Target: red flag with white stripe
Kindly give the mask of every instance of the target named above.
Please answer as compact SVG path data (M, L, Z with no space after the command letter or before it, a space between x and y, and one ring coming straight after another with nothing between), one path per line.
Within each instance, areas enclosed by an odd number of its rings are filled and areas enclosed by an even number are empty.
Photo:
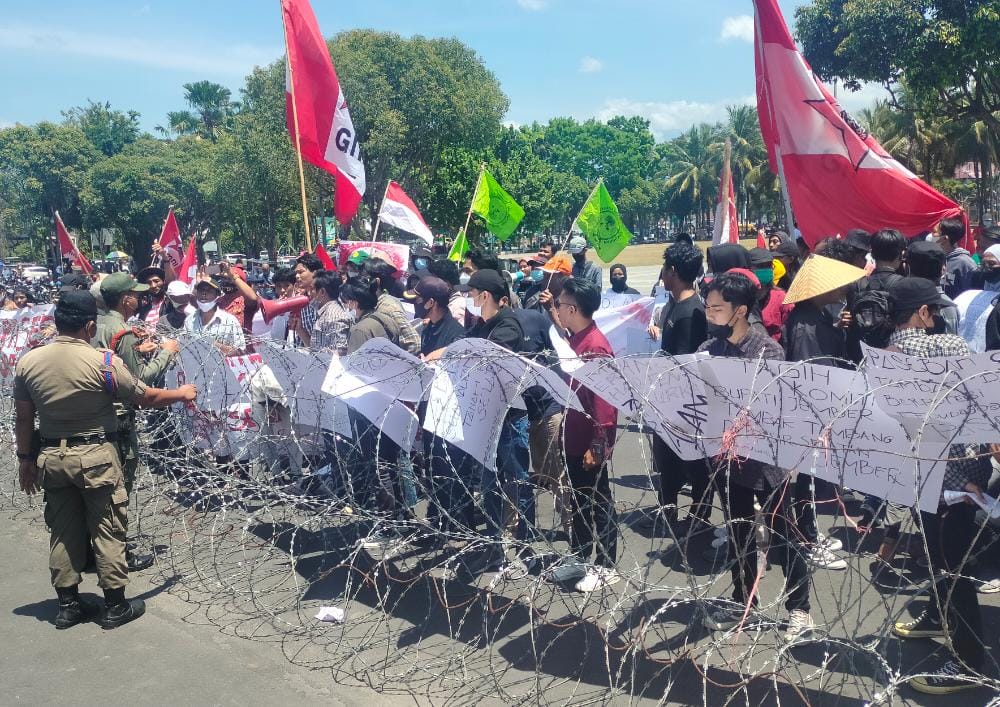
M723 164L720 179L720 183L713 235L713 245L717 245L730 243L739 244L738 219L731 168L731 142L727 137Z
M304 160L335 176L334 212L339 222L346 225L350 223L357 211L366 188L365 171L353 122L326 44L308 0L281 0L287 52L286 73L286 120L288 129Z
M958 205L922 181L888 154L875 138L861 127L816 78L795 45L776 0L755 0L755 57L757 81L757 102L762 134L769 151L771 170L783 178L798 226L810 246L823 238L858 228L871 232L891 227L910 237L931 230L942 218L959 216L961 209Z
M402 230L419 236L429 245L433 245L433 233L427 225L414 202L395 181L390 181L380 208L378 219Z
M192 284L196 275L197 269L196 238L192 237L185 252L184 256L176 270L177 278L188 285Z
M162 256L168 260L175 271L180 267L183 257L181 252L183 248L183 244L177 222L172 209L170 209L163 225L158 242L162 249Z
M55 214L56 227L59 246L63 258L68 259L75 265L79 266L83 273L90 274L93 272L93 267L87 259L79 250L72 240L60 217L58 210Z

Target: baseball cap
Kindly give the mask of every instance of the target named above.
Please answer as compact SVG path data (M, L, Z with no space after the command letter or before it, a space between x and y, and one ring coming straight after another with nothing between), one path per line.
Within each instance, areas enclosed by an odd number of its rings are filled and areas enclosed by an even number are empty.
M130 274L123 272L118 272L110 275L101 282L100 288L103 296L114 295L120 295L127 292L144 292L150 289L148 285L138 283Z
M197 280L192 287L192 292L196 292L200 288L204 286L213 288L221 293L222 289L218 281L212 278Z
M907 277L899 280L889 287L889 294L893 301L897 310L904 312L917 309L924 305L936 305L945 306L950 304L949 300L939 291L937 285L931 281L920 277Z
M573 236L568 242L565 250L572 255L578 254L584 252L587 247L587 240L582 236Z
M909 261L927 262L931 260L938 260L943 264L946 260L946 255L940 245L936 241L916 240L907 245L906 258Z
M767 248L756 248L756 247L749 250L750 263L752 268L760 268L772 266L774 259L773 254Z
M407 292L408 299L415 299L418 297L424 300L432 299L441 304L446 305L451 295L452 289L448 283L441 279L432 275L429 275L418 280L413 289Z
M68 273L60 278L61 289L85 289L89 288L92 282L89 278L81 273Z
M370 256L368 252L362 249L358 249L351 253L348 258L348 262L356 265L361 266L368 260Z
M187 296L191 294L192 290L190 285L180 280L174 280L168 284L166 292L168 296L177 297Z
M468 283L468 288L488 292L493 295L496 300L509 295L507 283L503 277L497 270L485 269L473 273Z
M868 253L871 249L872 235L865 231L860 229L852 229L848 233L845 241L848 245L857 250Z
M60 294L59 300L56 305L56 312L74 317L85 316L96 318L98 310L96 301L94 297L89 291L72 289Z

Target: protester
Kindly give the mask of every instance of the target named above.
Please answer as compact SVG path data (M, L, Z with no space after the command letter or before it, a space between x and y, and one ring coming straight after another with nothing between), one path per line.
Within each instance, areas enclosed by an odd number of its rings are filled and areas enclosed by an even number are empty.
M217 281L208 276L204 276L195 283L193 290L197 310L186 317L184 324L185 331L195 334L205 334L212 338L216 346L224 356L241 354L246 348L246 340L241 322L233 315L219 307L222 288Z
M627 269L623 264L617 263L611 266L609 273L610 281L610 287L606 289L603 293L605 297L617 297L616 301L624 304L628 298L635 299L641 298L641 293L634 288L628 286L627 281Z
M872 347L883 347L893 328L888 312L887 292L892 285L902 277L899 273L907 243L905 237L898 231L891 229L883 229L868 238L875 267L870 275L847 289L847 311L852 315L847 330L847 343L846 356L855 363L861 362L861 341ZM857 267L865 267L854 262Z
M365 264L365 270L371 281L375 286L378 299L376 307L377 311L392 318L398 335L397 345L404 350L415 355L419 354L420 348L420 337L411 323L410 318L403 310L397 297L402 291L395 277L397 272L394 266L378 258L369 258Z
M775 285L787 292L796 274L801 263L801 252L799 248L786 233L778 231L769 236L768 246L774 255L776 263L775 268ZM781 272L779 274L777 263L780 263Z
M464 327L466 326L466 316L465 297L463 293L459 291L460 275L457 264L453 261L446 259L437 259L430 262L427 269L430 274L443 280L452 288L447 305L448 309L455 321Z
M22 288L15 288L12 293L12 300L16 309L23 309L31 305L31 298L27 290Z
M785 291L774 285L774 257L770 250L762 248L754 248L749 251L750 266L760 285L757 305L755 311L770 336L781 344L785 324L794 306L785 302Z
M1000 244L988 247L981 255L980 267L969 274L969 289L974 289L1000 293Z
M969 252L958 245L965 237L966 228L963 220L959 218L947 218L939 222L935 227L933 233L933 239L944 251L947 257L946 264L946 270L942 283L946 294L951 298L955 298L969 287L969 279L976 266Z
M844 242L851 247L853 256L849 263L856 267L864 269L869 265L869 257L875 258L872 253L873 247L873 235L861 229L853 229L847 233Z
M789 612L785 637L788 642L793 642L811 633L815 625L809 613L810 578L803 555L797 546L797 534L790 520L788 473L783 470L750 459L728 460L724 454L716 459L714 481L722 499L724 514L729 531L729 553L732 561L733 601L709 613L703 621L710 630L729 630L741 624L748 627L761 623L762 619L755 610L759 602L757 541L754 526L754 500L758 502L770 532L772 548L778 547L780 560L785 577L786 608ZM748 277L737 274L727 274L714 278L708 287L705 307L709 339L698 348L712 355L756 360L762 358L782 360L785 354L774 340L751 327L747 317L757 301L756 288Z
M609 466L614 447L617 422L617 410L588 389L574 385L583 412L570 408L566 410L564 440L568 473L574 502L571 541L572 558L551 573L560 582L582 575L575 585L577 592L592 592L619 582L621 577L616 568L618 536L617 520L609 480ZM555 304L561 324L570 332L569 344L577 356L584 360L613 357L613 352L607 340L594 323L593 315L600 306L600 288L591 281L571 277L565 281Z
M916 240L909 245L906 254L906 268L910 277L917 277L925 279L934 283L942 297L942 303L940 312L943 323L943 331L935 331L934 333L958 334L960 322L960 315L957 305L944 292L941 281L945 271L946 261L946 255L937 243L923 240ZM887 340L883 345L887 345Z
M309 350L314 351L329 351L338 355L346 355L348 346L348 336L354 319L351 314L339 299L341 284L340 277L336 272L321 270L314 274L312 281L312 296L310 302L318 312L310 336Z
M135 277L137 281L148 286L149 290L143 298L136 316L138 320L146 323L150 328L155 329L159 319L164 313L164 309L167 304L165 290L167 283L167 276L163 268L151 266L140 270Z
M585 279L595 284L599 290L602 286L602 269L595 263L587 259L586 255L588 248L587 240L582 235L577 235L570 238L566 247L566 252L572 256L573 260L572 277L579 279Z
M558 253L560 249L559 245L550 240L541 243L538 249L537 254L538 259L542 259L546 260L550 259Z
M197 311L193 303L193 296L191 286L180 280L173 280L166 288L167 304L164 309L165 313L158 323L158 331L168 331L182 329L187 316Z
M713 495L705 460L682 460L659 435L653 434L652 439L653 468L660 480L658 498L660 508L654 517L653 532L678 537L695 534L706 527L711 513ZM665 250L661 278L671 296L664 308L656 330L661 336L661 350L672 356L693 354L707 338L704 304L695 290L694 282L701 273L703 257L699 249L685 243L676 243ZM685 483L691 483L692 505L684 527L678 524L678 493Z
M942 499L936 513L920 511L920 519L929 552L929 574L938 581L933 582L929 606L913 620L896 622L892 633L901 638L952 637L945 645L955 655L935 675L913 677L908 683L917 691L930 694L946 694L976 687L980 681L975 674L983 671L985 660L985 639L975 583L966 570L967 557L979 532L975 519L976 505L970 500L949 506ZM921 278L907 278L894 284L890 292L895 304L896 331L891 338L889 350L923 358L967 356L970 352L964 339L950 334L929 335L928 331L935 328L940 309L946 302L933 283ZM991 470L989 458L978 445L951 445L942 491L968 491L984 502L983 492L989 481Z
M314 254L304 253L297 258L294 270L296 278L296 286L298 294L309 296L312 292L312 281L315 273L323 269L323 263ZM296 345L308 347L310 343L310 334L315 324L317 313L316 308L310 303L300 311L297 317L290 319L289 326L290 330L294 332L296 339ZM354 253L361 253L361 250Z

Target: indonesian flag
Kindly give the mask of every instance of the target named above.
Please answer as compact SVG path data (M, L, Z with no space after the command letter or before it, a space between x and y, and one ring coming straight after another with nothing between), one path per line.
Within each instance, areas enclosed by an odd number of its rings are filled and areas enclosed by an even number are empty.
M163 225L159 239L159 244L162 248L163 257L167 259L176 272L180 266L182 261L181 250L182 252L183 246L178 225L172 209L170 209Z
M354 126L326 44L308 0L281 0L287 51L286 74L286 121L293 143L297 144L304 160L335 176L334 212L341 224L349 224L356 213L366 188L365 171Z
M768 244L766 235L764 229L758 229L756 247L766 249L768 248Z
M871 232L891 227L910 237L931 230L942 218L959 216L960 207L916 177L883 149L840 105L815 76L795 46L776 0L755 0L755 53L758 109L762 134L769 151L771 171L783 178L800 231L811 246L823 238L858 228Z
M314 252L315 256L320 260L323 265L324 269L332 271L337 269L336 267L322 243L317 243Z
M192 237L185 252L184 257L176 268L177 279L189 285L193 283L196 274L197 268L196 239Z
M739 244L738 220L731 168L731 142L727 137L719 188L718 203L716 211L713 235L713 246L728 243Z
M69 259L75 265L79 266L83 273L90 274L94 271L90 263L73 242L61 219L58 210L55 214L56 228L60 250L63 258Z
M396 182L390 180L378 216L380 220L402 230L419 236L429 245L433 245L433 234L414 203L410 198Z

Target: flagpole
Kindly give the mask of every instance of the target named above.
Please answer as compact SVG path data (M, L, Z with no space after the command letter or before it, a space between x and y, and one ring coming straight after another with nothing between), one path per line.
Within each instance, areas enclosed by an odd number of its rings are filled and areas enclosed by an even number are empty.
M56 246L59 257L57 264L57 266L61 266L63 261L63 257L62 246L58 234L59 232L58 227L58 223L55 223L56 237ZM61 223L61 217L58 210L54 210L55 221Z
M294 74L288 50L287 29L285 22L285 14L282 7L282 15L283 31L286 48L286 61L290 80L289 82L291 97L293 122L295 137L295 144L300 186L300 191L304 222L306 246L307 252L312 252L311 234L308 213L307 200L305 187L303 162L301 152L299 128L295 95L295 85Z
M151 259L150 267L158 267L162 258L161 252ZM164 224L161 228L161 238L162 236L163 229L169 219L171 214L174 207L173 205L168 205L168 215L165 219ZM159 243L159 238L156 242Z
M563 244L561 249L565 250L568 245L569 240L572 239L573 231L583 210L590 201L593 198L603 181L603 177L600 177L597 183L590 193L576 216L571 224L569 231Z
M392 180L389 180L384 191L383 198L382 202L381 202L371 240L374 242L377 240L377 235L379 230L381 219L381 213L382 207L387 196L389 186L392 182Z
M486 165L484 161L481 165L472 197L467 215L467 217L463 231L466 235L466 239L468 242L468 229L471 219L472 212L476 195L478 192L481 181L486 168Z

